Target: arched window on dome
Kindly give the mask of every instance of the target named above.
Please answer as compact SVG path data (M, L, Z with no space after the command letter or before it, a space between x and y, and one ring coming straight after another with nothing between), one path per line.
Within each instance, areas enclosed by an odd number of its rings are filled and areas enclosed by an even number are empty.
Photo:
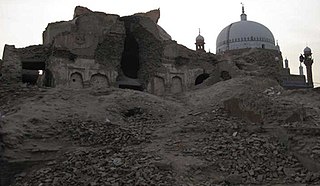
M243 38L241 38L241 41L243 41Z
M250 41L250 38L248 36L247 40Z
M251 36L251 40L253 41L253 36Z

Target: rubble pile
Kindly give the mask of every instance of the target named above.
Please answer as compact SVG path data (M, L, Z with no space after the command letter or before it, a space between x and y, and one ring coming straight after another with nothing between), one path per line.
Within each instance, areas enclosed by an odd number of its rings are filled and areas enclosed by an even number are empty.
M1 96L0 103L0 111L2 111L1 115L2 114L3 115L7 113L12 113L15 106L18 100L16 99L19 99L32 96L33 95L35 95L35 92L39 91L39 88L35 87L14 86L13 86L0 85L0 98Z
M307 170L297 158L288 146L271 134L260 125L250 124L233 117L228 117L228 113L221 109L216 110L191 114L192 117L186 117L186 123L176 133L176 137L169 139L166 145L166 150L186 156L194 156L200 158L205 162L205 166L192 166L188 173L207 174L208 170L214 170L216 175L220 175L219 179L213 179L209 177L205 179L199 180L201 184L250 184L273 183L271 184L306 183L320 183L320 174ZM191 140L184 140L186 136L197 136Z
M100 122L89 120L82 121L76 118L57 121L57 126L60 126L58 134L61 138L80 146L78 146L75 151L67 152L61 156L58 160L50 161L42 168L33 172L27 176L23 174L16 179L15 185L112 185L173 185L174 181L174 173L171 167L165 167L160 160L155 154L143 152L140 145L151 142L151 137L152 133L159 124L160 119L158 119L143 109L135 107L122 113L127 125L126 126L111 123L110 121Z
M63 155L63 159L49 162L42 168L34 171L25 179L23 179L24 174L17 177L15 185L51 185L55 186L62 185L88 185L92 186L97 185L174 185L174 176L172 170L168 169L162 169L157 160L155 160L154 155L142 152L138 149L115 146L108 148L97 148L77 149L76 151L67 153Z
M111 123L106 123L91 121L80 121L69 120L61 122L64 127L63 131L65 131L63 135L70 138L73 142L86 146L95 146L99 145L110 146L116 146L119 148L124 145L126 146L128 145L139 144L147 141L146 137L137 131L118 126Z
M10 185L143 185L265 185L320 184L319 147L319 139L320 129L317 125L319 109L316 102L309 102L305 95L319 96L313 92L305 91L292 93L274 86L273 82L256 80L249 78L232 79L211 87L200 89L184 95L161 97L131 90L110 89L102 90L55 90L37 91L27 88L17 89L17 96L10 99L11 89L3 90L6 100L1 108L15 109L14 113L7 112L1 126L3 131L1 156L6 164L6 170L13 171L5 175L10 179ZM248 120L243 113L252 113L262 114L260 120ZM297 105L302 105L303 112L291 118ZM234 115L228 108L239 106L240 115ZM233 99L239 102L230 102L228 107L223 103ZM299 102L294 101L297 96L301 96ZM259 83L260 87L248 88ZM22 166L19 170L16 165Z

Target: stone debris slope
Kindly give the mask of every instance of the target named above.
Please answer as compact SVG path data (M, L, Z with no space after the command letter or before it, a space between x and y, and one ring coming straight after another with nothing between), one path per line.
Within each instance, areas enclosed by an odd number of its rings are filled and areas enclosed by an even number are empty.
M293 91L284 90L271 80L260 78L244 78L236 78L180 95L161 97L131 90L109 89L87 89L78 91L65 89L38 89L3 87L1 91L1 135L1 185L63 185L242 185L320 185L319 146L319 93L318 89Z

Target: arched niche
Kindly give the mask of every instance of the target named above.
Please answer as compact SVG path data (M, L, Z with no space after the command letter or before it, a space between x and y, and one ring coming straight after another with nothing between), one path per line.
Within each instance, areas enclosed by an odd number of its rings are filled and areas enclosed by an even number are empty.
M90 83L91 87L98 88L106 88L110 87L109 81L106 75L99 74L95 74L91 76Z
M172 79L171 89L171 93L175 93L173 94L179 93L183 91L182 84L182 79L180 77L176 76L175 75Z
M77 72L71 74L69 84L71 88L80 89L78 88L83 88L83 79L81 74Z
M152 86L152 90L153 94L158 95L164 95L165 91L165 82L163 78L159 77L158 78L157 76L153 78Z

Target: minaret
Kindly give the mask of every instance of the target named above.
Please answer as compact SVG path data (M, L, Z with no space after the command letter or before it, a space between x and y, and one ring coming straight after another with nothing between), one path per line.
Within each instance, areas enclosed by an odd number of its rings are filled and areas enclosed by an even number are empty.
M281 52L280 47L278 43L278 40L276 40L276 49L280 54Z
M205 52L205 48L204 44L205 46L204 37L200 35L200 27L199 29L199 34L196 38L196 44L195 42L196 47L196 51Z
M241 21L247 21L247 15L245 14L244 5L245 4L241 3L242 7L242 13L240 17L241 17Z
M312 72L312 66L313 62L311 49L308 47L307 46L304 50L304 55L301 54L300 57L300 62L304 62L305 65L307 70L307 84L308 86L313 88L314 87L313 83Z
M287 57L285 60L285 68L288 69L289 68L288 63L289 63Z
M303 71L303 67L301 62L299 68L299 73L301 76L304 75Z

